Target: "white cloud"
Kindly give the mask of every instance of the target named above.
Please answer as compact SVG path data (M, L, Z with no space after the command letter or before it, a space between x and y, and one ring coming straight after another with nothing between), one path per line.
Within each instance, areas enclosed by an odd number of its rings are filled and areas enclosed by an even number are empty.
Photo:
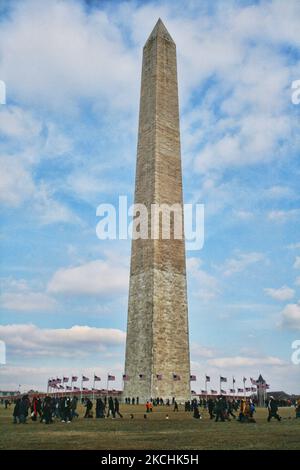
M300 256L296 256L296 257L293 267L296 269L300 269Z
M0 106L0 133L6 137L17 139L21 139L24 141L29 141L33 138L36 138L39 134L41 130L41 123L29 112L17 106Z
M9 278L7 279L2 279L2 291L0 299L1 308L5 309L23 312L30 312L35 311L42 312L55 310L57 306L57 301L47 294L36 289L34 290L25 279L13 279Z
M215 353L214 349L202 346L200 344L196 343L191 343L191 345L190 347L192 360L194 360L200 358L209 358L213 357Z
M217 8L211 17L195 15L193 20L171 19L167 23L174 27L179 54L179 75L185 102L190 89L209 85L200 106L205 111L195 114L184 140L189 143L189 153L197 153L194 163L196 170L205 174L210 170L221 170L227 167L235 167L269 161L281 158L297 133L296 123L289 114L289 98L286 91L291 82L293 74L293 66L289 66L276 45L288 41L296 47L299 42L299 34L296 30L296 22L292 14L299 14L299 6L295 1L287 11L282 8L280 19L279 12L280 8L272 3L248 7L226 6L226 8ZM259 31L257 24L263 25L267 16L269 23L269 30L266 36L264 26ZM295 34L289 34L282 24L286 26L289 21ZM275 39L272 29L272 23L277 35ZM195 56L202 58L198 61L194 60ZM218 116L221 107L222 117ZM244 30L240 24L245 24ZM212 84L208 82L213 77Z
M296 195L292 189L290 187L278 185L276 185L267 189L263 192L263 196L264 196L270 199L280 199L284 198L293 199L297 196Z
M255 252L250 252L248 253L237 253L237 256L235 258L227 259L224 264L224 265L219 268L223 271L224 276L230 276L233 274L244 271L246 269L250 266L259 262L265 259L265 255L263 253Z
M244 210L238 210L234 211L234 216L238 219L243 220L241 221L246 221L251 220L254 216L253 212L248 211Z
M127 291L129 280L129 272L128 267L123 265L115 260L104 260L100 259L85 263L79 266L59 269L53 276L48 285L48 291L55 294L94 295L102 295L114 293L119 294Z
M24 165L20 159L13 156L8 156L0 155L0 164L1 168L0 181L0 202L6 205L13 206L18 206L25 200L30 198L33 194L35 190L35 185L30 172Z
M55 309L57 305L56 301L49 296L43 293L35 292L27 292L25 293L5 293L1 296L1 300L2 308L11 310L20 311L37 311L41 312Z
M299 249L300 247L300 242L296 242L298 243L292 243L288 245L287 244L287 248L292 250Z
M0 155L0 164L1 168L0 183L0 203L12 207L19 207L25 202L31 200L31 205L29 217L35 218L39 223L44 225L61 222L76 224L80 223L79 217L65 204L57 200L51 190L42 182L37 185L32 176L32 167L26 160L23 155Z
M187 269L188 275L190 275L193 282L193 294L200 299L204 301L208 301L218 296L220 290L217 279L211 275L201 268L202 262L199 258L189 257L187 260Z
M276 366L285 365L286 362L279 358L271 356L263 357L252 357L236 356L231 357L225 357L210 359L208 360L208 364L222 369L222 368L243 367L258 367L262 365Z
M284 223L289 221L290 220L297 220L299 216L300 212L300 209L293 209L289 210L274 210L269 212L268 215L268 219L275 222L280 223Z
M0 337L6 344L10 355L18 356L49 357L47 356L66 358L72 358L73 356L84 357L97 352L106 352L111 348L124 345L126 333L118 329L89 327L75 325L70 328L59 328L55 329L45 328L40 328L32 324L13 324L0 326Z
M281 318L282 326L287 328L296 329L300 329L300 303L296 304L289 304L285 307L281 313Z
M54 223L58 223L81 224L80 218L64 203L57 200L52 193L49 187L43 183L41 183L38 188L36 188L34 196L32 203L33 214L41 225L46 225Z
M65 112L83 98L95 100L94 105L102 101L106 101L118 108L131 105L137 89L139 69L135 54L125 47L121 33L104 11L95 11L90 15L85 12L83 6L78 2L47 2L47 6L36 0L15 4L14 13L10 21L2 24L0 35L0 50L2 74L9 86L10 92L20 101L32 103Z
M282 286L282 287L277 289L271 288L266 288L264 289L265 293L274 299L276 300L283 301L289 300L293 298L295 294L295 293L294 289L292 289L286 286Z
M80 381L81 373L91 379L87 384L92 388L92 378L94 373L102 378L98 388L106 388L106 378L108 373L112 373L116 374L116 382L113 383L113 388L117 389L121 389L122 385L121 376L123 372L123 364L115 361L121 357L118 356L106 366L99 362L83 368L78 364L78 356L73 357L75 360L67 365L58 364L51 366L40 366L32 367L24 365L6 365L1 367L0 386L2 390L20 390L23 394L33 389L39 391L46 392L47 388L47 379L53 377L70 377L70 374L78 376L78 381L72 385L80 386Z

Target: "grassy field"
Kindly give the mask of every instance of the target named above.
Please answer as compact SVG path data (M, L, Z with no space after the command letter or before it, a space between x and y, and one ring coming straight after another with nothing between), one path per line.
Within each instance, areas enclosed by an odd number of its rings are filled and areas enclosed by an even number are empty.
M80 417L69 424L58 422L49 425L33 422L29 419L26 425L14 425L12 421L12 408L7 410L1 407L0 412L0 449L101 449L111 450L120 449L163 449L167 450L188 449L300 449L300 419L294 419L295 411L291 408L280 409L280 414L283 418L281 422L266 422L267 410L259 409L256 414L256 424L242 424L233 420L229 422L218 422L210 421L208 415L204 412L202 421L193 419L191 414L180 411L176 413L163 407L154 408L153 413L144 418L144 405L137 406L123 405L121 409L124 419L83 419L84 408L79 407ZM130 420L130 413L134 413L134 419ZM167 412L170 420L165 420Z

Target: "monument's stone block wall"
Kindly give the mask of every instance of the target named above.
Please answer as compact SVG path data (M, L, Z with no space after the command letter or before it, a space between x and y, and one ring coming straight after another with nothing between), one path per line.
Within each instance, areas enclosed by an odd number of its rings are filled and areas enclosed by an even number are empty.
M128 314L125 372L130 378L124 384L124 397L139 397L142 402L152 397L175 398L179 400L190 399L190 369L186 283L185 247L183 239L159 239L133 240L132 245ZM151 204L179 204L183 221L182 181L180 146L178 94L177 81L176 46L161 20L159 20L144 47L143 57L136 175L135 202L145 204L150 213ZM180 376L180 380L173 380L173 374ZM138 374L144 374L144 379L140 379ZM156 375L162 375L162 380L158 380ZM151 229L149 216L149 235Z

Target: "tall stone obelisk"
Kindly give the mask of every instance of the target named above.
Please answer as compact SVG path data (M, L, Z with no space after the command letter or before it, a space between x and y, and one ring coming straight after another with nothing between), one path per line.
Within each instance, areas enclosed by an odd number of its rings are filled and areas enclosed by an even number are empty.
M174 236L170 240L163 239L161 231L156 239L151 238L151 219L149 216L149 239L136 239L132 241L127 333L124 390L124 397L139 397L141 403L153 397L172 398L182 401L190 399L190 368L185 250L184 237L179 239ZM176 52L176 46L160 18L145 44L143 53L136 176L135 197L135 204L144 204L150 212L151 204L179 204L179 210L183 219L182 179L180 145Z

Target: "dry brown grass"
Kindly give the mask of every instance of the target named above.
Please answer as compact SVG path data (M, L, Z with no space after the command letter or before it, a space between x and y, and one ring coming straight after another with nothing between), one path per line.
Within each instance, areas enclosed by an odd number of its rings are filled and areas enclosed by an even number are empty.
M49 425L43 424L29 420L27 425L14 425L12 421L12 409L4 410L1 406L0 413L0 449L104 449L108 450L123 449L163 449L167 450L186 449L300 449L300 420L294 419L295 413L293 408L279 410L283 420L279 423L274 421L267 423L267 410L259 409L256 414L257 424L243 424L234 421L222 423L217 423L210 421L205 411L201 421L193 419L191 414L183 411L176 413L165 407L154 408L154 412L144 419L144 405L134 406L123 405L120 410L124 415L124 419L83 419L83 408L79 407L81 417L68 424L59 422ZM134 419L130 420L129 416L132 411ZM169 420L164 419L167 412L169 416Z

